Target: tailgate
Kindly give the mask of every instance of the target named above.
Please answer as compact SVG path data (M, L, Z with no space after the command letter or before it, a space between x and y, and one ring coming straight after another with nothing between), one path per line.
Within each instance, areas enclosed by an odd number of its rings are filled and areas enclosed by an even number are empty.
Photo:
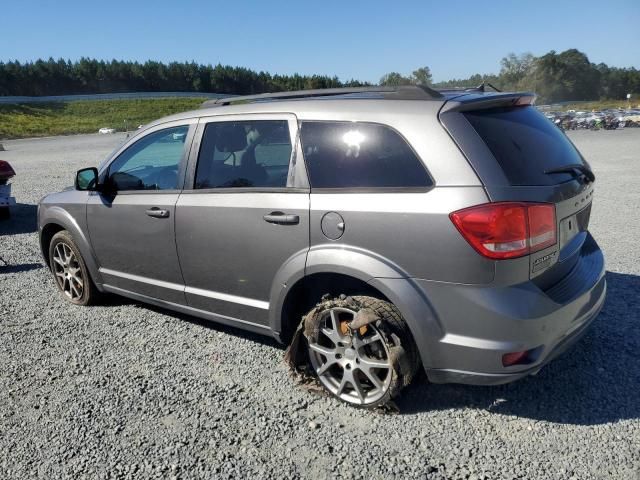
M557 241L555 245L530 255L529 278L540 277L537 281L551 285L570 271L587 237L594 186L589 166L567 136L527 102L532 98L513 95L489 96L485 99L474 98L467 104L460 98L447 108L446 103L440 115L442 123L464 153L484 185L492 202L509 201L551 203L555 205L557 228Z

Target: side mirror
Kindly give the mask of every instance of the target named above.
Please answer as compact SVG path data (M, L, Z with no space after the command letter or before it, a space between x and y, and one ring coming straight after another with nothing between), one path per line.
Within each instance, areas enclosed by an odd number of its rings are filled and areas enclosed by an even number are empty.
M94 167L90 167L79 170L76 175L75 184L75 189L82 191L98 191L98 169Z

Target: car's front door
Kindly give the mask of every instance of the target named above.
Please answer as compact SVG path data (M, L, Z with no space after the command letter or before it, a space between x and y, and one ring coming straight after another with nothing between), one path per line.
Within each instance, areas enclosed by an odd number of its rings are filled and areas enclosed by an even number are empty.
M115 156L101 176L105 185L105 192L91 194L87 206L87 219L91 242L100 267L100 273L107 288L126 291L179 304L185 304L184 284L177 256L175 241L175 208L183 183L187 157L197 120L191 120L159 126L132 143Z
M305 256L309 246L309 191L303 164L296 149L297 123L293 114L227 115L201 120L192 151L185 188L176 205L176 235L179 257L185 280L187 301L191 307L258 325L267 325L270 291L277 271L290 259L299 255Z

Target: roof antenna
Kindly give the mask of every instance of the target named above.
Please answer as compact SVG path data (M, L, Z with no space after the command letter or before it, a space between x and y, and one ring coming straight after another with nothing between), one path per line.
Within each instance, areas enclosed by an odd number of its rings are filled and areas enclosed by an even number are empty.
M501 92L503 91L499 89L490 83L488 82L483 81L480 85L475 88L475 90L476 90L483 93L486 91L486 87L490 87L491 88L496 92Z

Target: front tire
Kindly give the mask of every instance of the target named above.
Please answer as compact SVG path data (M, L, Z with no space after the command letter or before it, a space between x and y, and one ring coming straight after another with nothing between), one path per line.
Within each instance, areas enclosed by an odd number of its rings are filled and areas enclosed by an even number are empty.
M54 235L51 241L49 249L49 263L58 289L66 300L76 305L86 306L95 303L99 293L90 277L85 263L79 250L68 231L60 231Z
M390 303L376 298L364 296L343 297L329 299L316 306L305 318L305 326L309 363L319 382L326 391L348 404L363 408L372 408L386 404L400 393L401 389L410 383L420 364L415 343L407 326L397 308ZM352 330L349 325L363 309L370 320L364 325Z

